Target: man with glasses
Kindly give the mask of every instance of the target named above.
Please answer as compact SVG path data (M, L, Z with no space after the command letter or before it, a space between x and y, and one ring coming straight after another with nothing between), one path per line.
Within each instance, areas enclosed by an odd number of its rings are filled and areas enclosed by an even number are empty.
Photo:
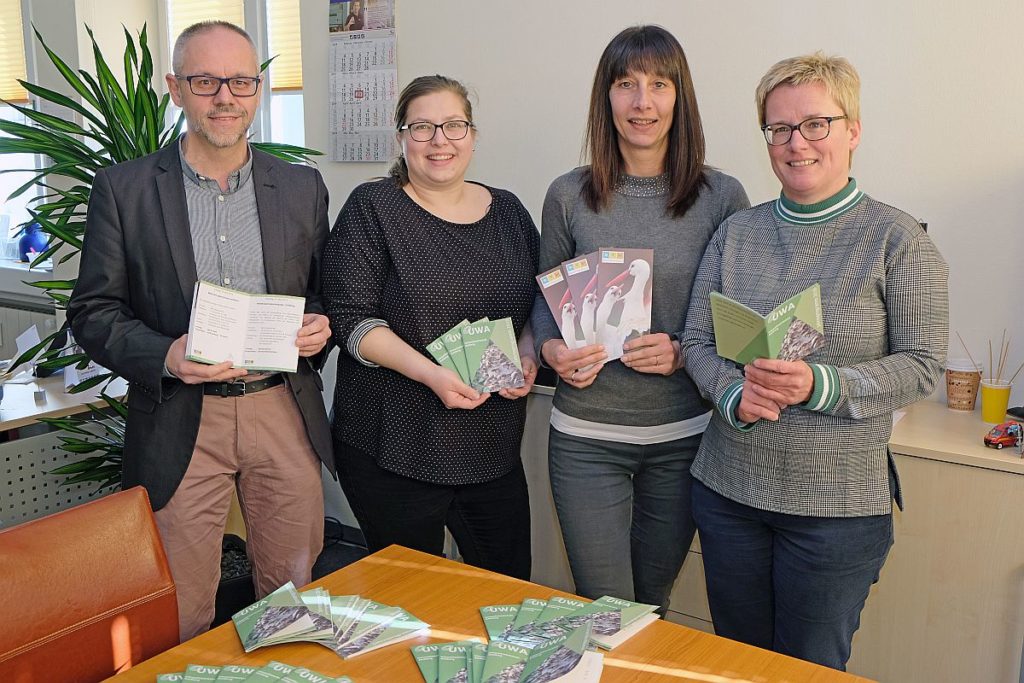
M237 489L246 523L257 596L261 597L288 581L306 584L324 538L321 462L333 473L331 442L318 373L331 332L320 299L320 254L328 233L326 188L317 170L289 164L249 147L246 135L259 102L261 80L255 47L245 31L227 22L203 22L187 28L174 44L172 73L166 77L172 100L185 112L188 132L164 149L146 157L98 171L92 188L80 274L67 312L75 337L91 357L130 380L122 486L143 485L148 490L177 589L181 639L188 639L207 629L214 616L223 534L232 494ZM200 280L247 292L304 296L307 310L297 337L300 359L296 373L253 375L226 362L210 366L189 361L184 357L194 284Z

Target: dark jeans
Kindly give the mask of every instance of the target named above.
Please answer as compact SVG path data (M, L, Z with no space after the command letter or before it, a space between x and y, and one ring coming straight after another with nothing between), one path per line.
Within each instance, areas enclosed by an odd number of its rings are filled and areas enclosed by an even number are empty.
M694 515L700 535L710 608L715 630L719 635L844 671L851 652L851 643L872 584L876 582L893 541L891 514L848 518L802 516L764 511L729 500L695 480L693 484Z
M526 479L521 463L509 473L497 479L483 483L451 486L419 481L382 469L369 453L335 440L336 465L342 488L360 525L370 553L395 544L437 555L442 555L445 526L451 532L465 561L472 565L529 581L531 569L530 511Z
M552 428L549 432L549 470L553 497L577 593L593 599L606 595L657 605L663 615L673 586L694 535L694 523L691 515L690 468L701 439L700 435L659 444L637 445L590 439L565 434Z

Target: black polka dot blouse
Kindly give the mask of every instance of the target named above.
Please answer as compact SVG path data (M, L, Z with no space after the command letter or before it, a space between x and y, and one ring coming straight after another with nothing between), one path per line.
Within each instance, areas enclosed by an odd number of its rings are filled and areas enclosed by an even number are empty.
M518 460L526 406L526 399L508 400L494 394L476 410L448 410L428 387L386 368L368 366L346 351L351 336L366 329L368 321L382 320L409 345L429 358L426 345L462 320L511 317L517 334L522 332L534 301L539 239L535 225L522 203L510 192L488 187L493 202L484 218L472 224L456 224L438 218L415 203L392 178L362 184L352 192L337 218L323 256L323 295L336 344L340 347L334 405L333 428L336 440L372 454L382 468L418 480L447 485L479 483L506 475Z

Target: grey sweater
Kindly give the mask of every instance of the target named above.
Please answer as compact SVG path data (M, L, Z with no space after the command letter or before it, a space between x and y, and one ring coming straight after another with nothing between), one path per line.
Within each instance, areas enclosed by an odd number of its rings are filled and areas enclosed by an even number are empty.
M684 339L687 367L707 397L718 405L692 468L693 476L726 498L763 510L816 517L852 517L887 514L891 511L890 466L895 471L887 448L894 410L929 396L942 376L948 341L948 269L936 247L911 215L866 197L847 212L817 224L800 224L779 218L774 201L735 214L719 229L709 245L695 282ZM777 422L763 420L742 427L734 419L736 401L727 400L743 383L741 368L717 356L708 293L720 292L763 313L814 283L820 283L826 345L806 358L815 376L814 396L805 404L786 407Z
M610 247L654 249L652 313L652 332L679 332L683 327L693 281L706 246L718 225L734 212L749 207L747 196L737 179L709 169L696 201L682 218L673 218L666 210L667 193L651 196L629 196L617 191L609 207L600 213L592 212L581 195L583 171L582 166L552 181L543 205L540 256L541 273L575 256ZM603 368L592 385L578 390L559 381L553 406L566 415L594 422L645 427L680 421L705 413L709 408L685 371L678 371L669 377L639 373L614 360ZM539 294L531 318L538 353L544 342L560 336L554 317Z

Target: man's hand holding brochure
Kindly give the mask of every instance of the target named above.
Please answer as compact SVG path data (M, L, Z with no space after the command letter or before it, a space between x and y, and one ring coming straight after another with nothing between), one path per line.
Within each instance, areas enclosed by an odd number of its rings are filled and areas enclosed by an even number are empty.
M212 364L231 361L236 368L272 372L296 372L299 352L296 342L298 331L302 327L305 304L305 298L282 295L258 295L225 288L206 282L197 282L194 291L187 346L184 354L189 361Z

